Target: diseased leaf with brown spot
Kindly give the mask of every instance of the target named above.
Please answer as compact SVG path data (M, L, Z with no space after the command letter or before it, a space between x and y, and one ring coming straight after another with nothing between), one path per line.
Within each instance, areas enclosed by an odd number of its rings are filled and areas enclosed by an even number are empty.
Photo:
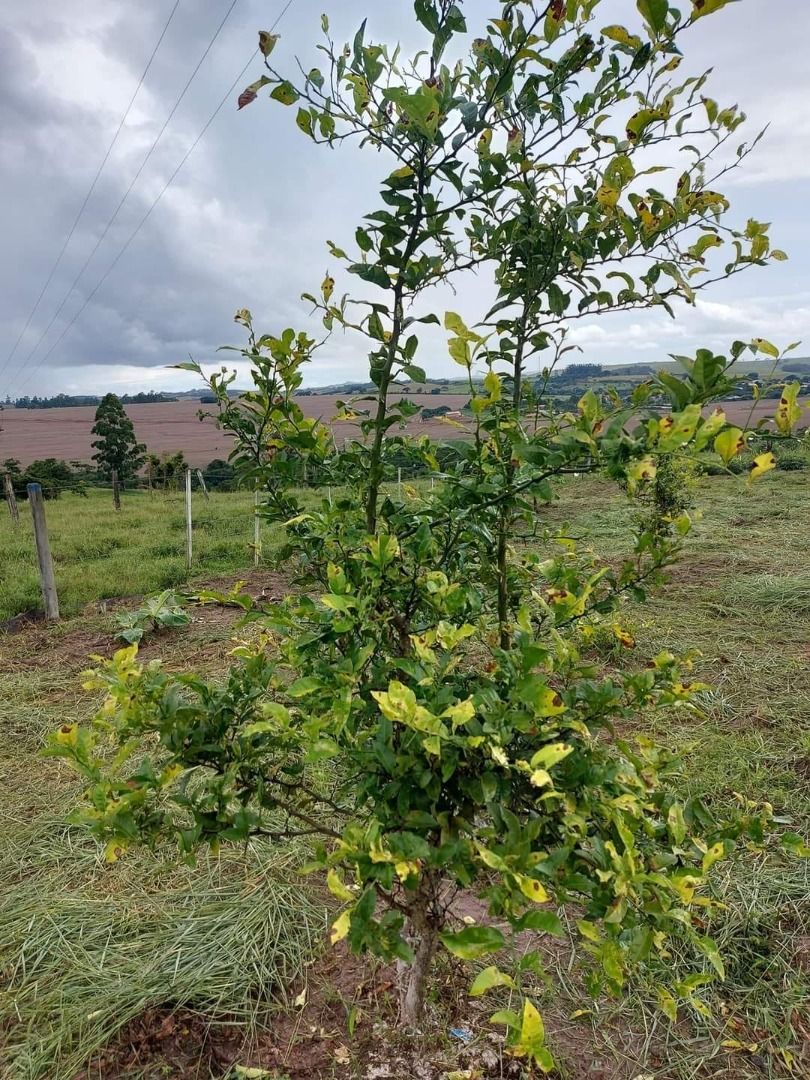
M263 56L268 57L272 52L280 36L263 30L259 32L259 48Z

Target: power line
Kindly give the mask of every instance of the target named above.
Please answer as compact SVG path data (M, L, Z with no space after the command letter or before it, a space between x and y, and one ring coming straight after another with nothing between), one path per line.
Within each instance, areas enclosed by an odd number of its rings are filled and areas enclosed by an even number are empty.
M17 395L23 390L66 335L112 272L181 170L225 104L230 100L234 90L241 81L249 67L253 62L258 50L254 50L185 154L161 190L145 213L99 281L58 337L16 390ZM270 28L272 32L295 1L287 0Z
M161 128L148 150L139 167L116 207L91 251L79 270L43 332L23 362L22 371L37 351L69 300L73 292L117 218L123 206L152 156L168 126L185 97L192 83L239 0L231 0L230 5L211 39L203 52Z
M121 132L175 14L179 6L180 0L176 0L161 32L109 145L54 263L19 335L13 347L0 370L0 375L5 371L16 352L59 266L81 218L95 189L102 172Z

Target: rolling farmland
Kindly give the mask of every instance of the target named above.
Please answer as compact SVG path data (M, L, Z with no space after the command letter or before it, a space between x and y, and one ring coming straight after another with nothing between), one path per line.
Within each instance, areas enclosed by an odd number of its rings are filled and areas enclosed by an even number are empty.
M47 409L8 409L3 411L0 423L0 459L15 458L25 465L36 459L51 457L90 462L93 453L91 429L94 421L95 406ZM125 406L133 422L137 438L147 446L150 452L161 453L183 450L192 466L202 466L214 458L226 458L230 449L229 440L210 419L200 422L200 409L212 410L214 406L202 406L197 399L182 399L175 402ZM318 395L298 399L306 416L330 419L337 411L338 395ZM433 438L459 437L457 429L438 419L424 422L416 416L405 430L412 434L429 435ZM468 394L427 395L419 402L430 408L445 405L452 410L459 410L468 399ZM347 422L339 422L332 425L337 444L356 435L356 426Z
M89 406L51 409L5 409L0 416L0 460L15 458L24 466L34 460L50 457L90 462L93 452L91 430L96 408ZM200 408L211 410L213 406L201 406L197 399L183 399L175 402L126 406L126 411L133 421L137 438L155 453L183 451L192 466L203 466L213 458L226 457L230 449L228 437L216 427L212 420L199 421ZM405 427L405 432L414 435L427 435L434 439L456 439L464 435L459 428L439 418L423 421L416 417ZM298 398L305 415L330 420L337 412L337 401L344 395L315 395ZM452 410L460 410L469 398L467 394L429 394L413 398L427 409L445 405ZM745 427L751 413L752 403L748 401L732 401L722 404L730 421ZM356 426L347 422L335 422L332 427L337 444L341 445L344 439L356 436ZM766 400L756 404L751 424L759 417L773 412L774 402Z

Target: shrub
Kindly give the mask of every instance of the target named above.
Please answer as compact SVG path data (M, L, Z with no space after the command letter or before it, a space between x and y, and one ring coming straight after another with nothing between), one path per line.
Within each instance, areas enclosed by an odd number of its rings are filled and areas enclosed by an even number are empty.
M536 398L524 375L565 356L565 317L664 304L704 287L691 271L725 241L716 228L729 203L704 183L704 152L666 190L646 187L636 166L661 144L725 141L742 122L737 111L700 103L704 79L673 89L668 77L686 28L724 0L683 20L668 4L645 5L637 33L609 26L596 45L581 4L502 5L465 62L451 68L442 61L447 45L467 27L457 4L419 0L414 10L429 40L411 69L359 31L352 46L336 47L327 33L328 76L314 69L294 86L268 60L276 38L259 35L268 73L241 94L245 106L269 83L277 103L298 104L297 125L316 142L356 137L390 157L379 208L363 218L352 255L331 243L332 257L374 290L372 303L337 293L331 272L307 299L330 332L336 327L366 338L374 396L369 412L343 409L362 435L340 458L346 492L313 508L299 505L293 487L300 458L321 466L331 452L330 432L302 414L295 397L317 342L305 332L257 333L249 310L237 312L255 388L233 398L234 373L219 371L206 381L218 400L218 422L236 440L231 460L242 482L263 491L265 515L283 523L285 542L277 556L291 562L301 594L263 608L243 600L264 636L240 648L224 682L172 675L125 648L90 678L108 696L96 729L67 725L52 738L50 752L70 760L88 780L91 824L114 860L132 844L174 833L183 852L229 839L313 837L313 861L341 906L331 938L399 962L401 1022L418 1023L437 949L469 961L493 954L507 943L503 929L563 933L554 905L573 905L591 991L621 989L633 964L666 951L669 939L684 937L718 974L723 962L705 928L707 875L742 840L760 842L768 815L745 805L733 820L716 820L700 798L681 800L666 782L672 757L645 738L623 739L615 731L655 710L690 710L702 688L689 674L690 660L665 653L600 676L578 647L578 634L609 614L624 649L633 648L620 610L627 595L642 600L681 549L689 514L669 512L638 528L622 561L607 565L562 534L539 552L517 548L514 538L537 502L550 502L558 476L600 468L634 496L646 493L673 454L729 463L746 445L746 434L703 406L729 391L736 362L747 350L780 357L769 341L735 342L726 357L704 350L635 390L630 403L589 391L565 414ZM471 396L471 438L441 486L395 498L383 489L399 425L419 407L391 393L397 377L426 382L417 360L427 290L454 280L472 264L496 281L497 301L474 328L452 310L444 315L450 357L460 365ZM501 1013L509 1051L548 1071L553 1064L536 1007L521 985L518 1009ZM752 220L733 234L726 274L763 262L771 252L766 226ZM148 741L148 762L111 772L104 761L101 729L126 748ZM491 921L461 927L449 902L458 889L473 889L486 900ZM670 1017L691 992L687 983L659 987L661 1006ZM513 976L490 965L472 989L513 984ZM788 433L796 418L788 390L776 423ZM578 154L576 185L557 183L573 151ZM775 467L768 452L755 457L752 480ZM421 439L416 451L435 470L436 448ZM672 412L651 417L646 404L663 400ZM544 423L523 422L529 400ZM625 257L637 276L614 268Z

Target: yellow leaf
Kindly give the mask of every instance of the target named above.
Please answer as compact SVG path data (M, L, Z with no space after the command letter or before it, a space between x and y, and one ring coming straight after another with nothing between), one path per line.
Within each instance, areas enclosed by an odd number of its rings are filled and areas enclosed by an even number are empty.
M335 283L334 278L327 273L321 285L322 294L325 302L328 303L334 290Z
M545 745L532 756L531 763L531 768L550 768L566 758L569 754L573 752L574 747L562 742Z
M754 338L752 344L756 350L762 352L775 359L779 357L779 352L776 346L765 339L759 338Z
M754 457L754 464L749 475L749 482L751 482L768 472L776 468L776 458L772 452L768 452Z
M657 468L652 457L648 455L640 459L629 464L626 469L629 491L634 491L640 481L649 481L654 479L657 473Z
M620 192L615 188L605 183L600 186L596 193L596 198L599 205L606 209L611 209L615 208L619 200Z
M350 911L343 912L333 924L330 937L330 940L333 945L342 940L347 936L350 928Z
M502 391L500 378L494 371L490 370L484 379L484 387L487 391L490 398L490 402L495 402L500 400Z
M630 33L626 28L620 25L609 25L601 30L602 35L621 44L627 45L636 51L641 45L641 39L635 35Z
M704 855L702 861L702 869L705 874L714 864L725 857L725 846L722 841L716 843L709 848Z
M736 427L730 427L718 435L714 442L714 449L721 457L726 464L737 454L743 451L746 445L744 436L742 430Z
M304 987L294 1000L294 1006L298 1008L302 1008L305 1006L307 999L307 989L308 988Z
M790 434L802 415L802 408L796 401L801 388L799 381L784 386L775 415L775 419L778 429L784 434Z
M658 1004L661 1010L673 1023L677 1021L678 1006L675 998L669 991L664 988L659 988L657 992Z
M549 899L549 895L541 883L535 879L520 875L516 875L516 879L522 893L529 899L538 904L546 903Z
M530 776L530 782L533 786L540 787L552 784L552 779L547 770L541 768L533 771Z
M344 883L335 868L330 868L327 873L327 886L332 895L342 902L354 901L355 897Z
M492 744L490 747L490 752L494 760L503 767L508 767L509 763L509 760L504 750L499 746Z
M539 1012L529 999L524 999L520 1039L520 1044L528 1050L543 1044L545 1034L543 1022Z
M105 845L104 852L104 861L109 864L116 862L126 851L129 846L129 842L120 836L112 839Z
M620 625L614 624L612 628L614 634L620 643L626 648L634 648L636 644L635 638L628 631L623 629Z

